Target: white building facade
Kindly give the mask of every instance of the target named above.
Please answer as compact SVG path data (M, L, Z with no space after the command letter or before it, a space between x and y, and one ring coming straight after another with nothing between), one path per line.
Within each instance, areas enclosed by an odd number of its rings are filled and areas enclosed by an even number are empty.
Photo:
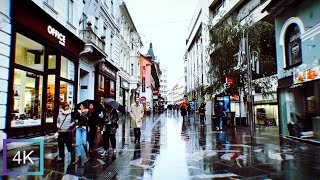
M266 12L261 14L261 10L270 2L270 0L262 2L258 0L243 1L241 0L225 0L219 1L209 0L211 1L203 0L199 0L188 29L187 40L184 59L187 63L186 67L187 85L186 91L189 100L194 100L196 109L197 109L202 101L206 102L206 115L213 115L213 107L214 99L204 94L203 90L214 81L208 76L210 56L212 52L212 44L210 44L210 38L209 31L224 17L233 13L238 12L236 15L237 19L241 22L251 21L256 22L260 20L267 15ZM237 116L240 114L239 103L237 104L231 104L232 108L232 111L236 111ZM242 116L245 116L246 112L243 103L241 110Z
M10 0L5 0L1 2L0 11L0 75L0 129L0 141L2 142L2 140L7 138L6 132L2 131L6 128L7 108L8 87L9 73L10 55L11 41L11 37L12 33L11 28L12 27L10 14L11 2ZM1 143L0 144L0 151L1 151L3 147L3 143Z
M186 85L184 80L185 78L183 75L182 78L181 76L173 86L172 90L173 98L173 104L179 104L183 102L185 94L185 87Z
M165 100L165 102L168 102L168 97L167 99L168 93L168 83L167 78L168 80L167 73L168 68L164 66L160 66L160 68L162 75L161 73L160 84L160 90L161 98L162 96Z
M120 33L119 37L120 45L120 64L119 69L118 76L120 80L120 86L119 90L117 94L117 100L120 104L124 105L126 110L132 102L132 99L130 102L130 97L131 93L130 89L136 89L139 85L139 80L138 82L133 78L137 77L137 69L139 66L139 58L138 53L139 55L140 47L142 46L141 39L139 35L132 19L126 5L124 1L120 5L121 18L120 19Z

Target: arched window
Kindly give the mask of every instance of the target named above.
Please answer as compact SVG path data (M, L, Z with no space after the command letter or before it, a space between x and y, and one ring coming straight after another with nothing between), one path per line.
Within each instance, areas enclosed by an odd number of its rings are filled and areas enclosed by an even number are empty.
M302 62L301 43L301 37L300 39L301 32L299 26L295 23L293 23L288 26L285 36L285 43L286 63L286 67L290 67L291 66L300 64Z

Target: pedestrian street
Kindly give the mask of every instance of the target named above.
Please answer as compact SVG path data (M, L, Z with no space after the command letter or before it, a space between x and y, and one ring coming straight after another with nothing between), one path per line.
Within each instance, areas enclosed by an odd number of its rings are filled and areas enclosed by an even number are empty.
M134 144L133 137L133 131L130 127L130 121L123 118L116 135L117 145L117 153L109 152L109 156L101 157L102 148L96 149L94 157L81 164L72 165L70 155L66 155L65 163L58 163L54 160L57 155L57 143L55 139L45 141L45 173L42 179L182 179L291 179L316 179L320 177L320 166L319 147L287 139L279 138L278 127L256 127L254 142L252 142L249 133L249 127L227 127L220 131L216 130L210 119L206 118L204 126L199 126L199 120L193 115L189 116L186 122L182 122L182 117L176 112L169 111L159 115L150 115L145 117L141 130L142 135L140 144ZM32 176L16 176L9 179L28 179ZM31 166L21 166L22 169L35 168ZM26 149L31 147L22 147Z

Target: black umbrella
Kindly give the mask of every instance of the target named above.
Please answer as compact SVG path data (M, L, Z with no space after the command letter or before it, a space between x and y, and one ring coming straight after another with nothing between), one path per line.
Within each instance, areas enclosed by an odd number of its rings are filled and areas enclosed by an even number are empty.
M105 102L113 108L123 113L124 113L124 107L118 103L118 102L111 98L105 98Z
M99 113L103 110L103 106L99 101L95 100L92 100L88 99L79 103L75 106L75 110L79 110L80 109L80 105L83 103L87 103L88 107L90 105L88 104L93 104L95 112L98 114L101 114Z

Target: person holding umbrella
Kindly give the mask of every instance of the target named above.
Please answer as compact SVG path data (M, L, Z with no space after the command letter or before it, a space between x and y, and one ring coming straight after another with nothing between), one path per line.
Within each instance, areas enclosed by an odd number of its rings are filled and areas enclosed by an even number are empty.
M115 138L116 131L118 127L117 121L119 120L118 113L114 108L108 105L106 107L106 111L107 116L104 123L103 124L102 129L103 135L102 140L103 138L103 144L104 152L100 155L104 156L108 153L109 149L109 141L110 139L112 150L113 148L113 153L116 153L116 136Z
M140 145L140 141L141 133L140 129L142 125L142 119L144 115L144 110L143 105L139 103L139 98L136 98L135 100L135 104L132 104L131 107L130 111L129 111L131 119L132 119L131 123L133 129L134 127L134 131L135 141L133 142L137 143L137 141Z
M80 105L80 109L75 111L76 112L72 112L72 118L76 120L76 155L77 157L74 163L75 164L80 163L81 161L81 153L82 145L88 159L87 148L87 135L88 127L89 115L90 113L88 109L88 103L86 102L82 102Z
M97 132L97 127L99 123L99 110L95 107L93 102L89 102L89 122L88 120L89 131L88 135L89 135L88 139L89 147L89 154L91 157L94 148L94 144Z

